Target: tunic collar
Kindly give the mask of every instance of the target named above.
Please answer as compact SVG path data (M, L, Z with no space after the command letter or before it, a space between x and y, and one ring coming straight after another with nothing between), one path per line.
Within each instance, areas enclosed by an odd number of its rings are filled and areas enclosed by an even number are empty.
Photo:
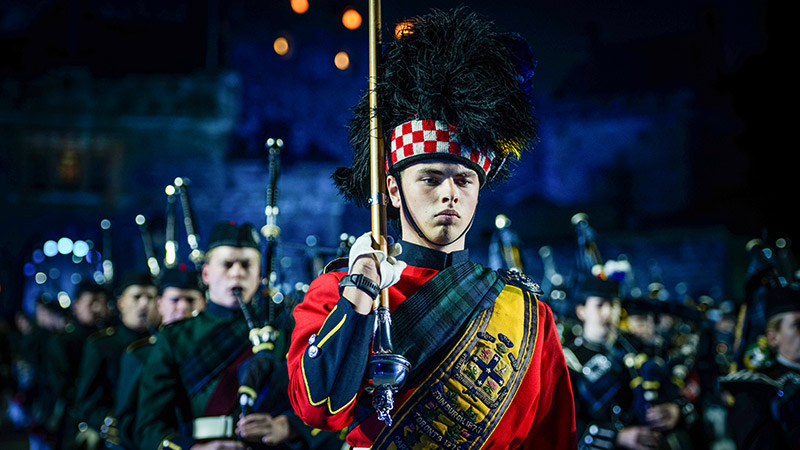
M789 360L781 355L777 355L776 360L781 364L787 367L796 371L800 371L800 363L797 363Z
M446 253L438 250L432 249L405 241L401 241L402 248L402 252L397 258L412 266L420 267L439 270L455 265L460 264L469 260L469 253L468 249Z
M584 337L580 337L583 346L590 350L594 352L601 353L608 353L612 348L612 342L598 342L588 339Z
M221 319L230 319L234 317L240 311L238 308L234 309L228 308L224 306L217 304L210 300L206 304L205 312L211 316Z
M239 319L244 315L238 304L232 308L230 308L217 304L210 300L208 300L204 312L208 315L215 318L223 320ZM265 307L263 304L264 300L260 295L256 294L252 300L248 303L249 307L248 309L253 318L259 318L265 315Z
M143 330L138 331L130 328L120 322L119 327L117 328L120 332L128 334L130 336L137 338L147 336L149 333L148 329L146 328Z

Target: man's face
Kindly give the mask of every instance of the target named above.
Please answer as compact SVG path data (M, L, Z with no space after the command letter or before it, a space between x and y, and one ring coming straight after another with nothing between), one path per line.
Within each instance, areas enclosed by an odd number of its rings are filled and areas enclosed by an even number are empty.
M590 340L601 341L607 340L616 329L618 324L619 310L617 303L607 298L596 296L588 296L583 305L578 305L576 309L576 313L578 317L583 323L584 335L588 337Z
M131 285L126 288L117 300L117 306L120 312L122 321L124 325L133 330L141 331L147 328L148 322L147 318L153 311L155 307L155 300L157 293L155 286L139 285Z
M84 292L73 302L73 308L74 314L79 322L84 325L89 326L94 325L97 321L107 319L109 315L109 312L106 295L100 292Z
M208 260L202 269L203 282L208 286L209 299L219 305L231 308L238 308L238 301L233 293L233 289L237 287L242 288L242 296L245 302L249 302L256 292L260 284L260 252L255 249L225 246L215 247L207 256Z
M800 363L800 311L786 312L781 317L777 330L767 330L767 338L770 345L775 348L778 354L790 361L796 363Z
M627 319L628 328L631 333L644 341L644 342L649 343L653 342L655 338L655 320L653 314L637 314L633 315L629 315Z
M158 309L162 324L166 325L179 320L190 317L194 311L204 310L205 306L205 299L203 295L200 291L192 289L184 289L176 287L167 287L157 299Z
M402 191L410 214L422 232L428 239L437 244L446 244L461 235L470 224L477 206L480 187L478 173L459 163L434 161L413 164L401 172ZM401 223L403 239L422 246L431 247L429 243L419 237L401 211ZM389 176L387 180L388 190L393 206L401 208L399 186L395 177ZM461 239L441 250L458 250L464 248L465 235Z
M52 331L63 329L65 322L62 317L52 311L45 306L36 304L36 321L38 326L44 329Z

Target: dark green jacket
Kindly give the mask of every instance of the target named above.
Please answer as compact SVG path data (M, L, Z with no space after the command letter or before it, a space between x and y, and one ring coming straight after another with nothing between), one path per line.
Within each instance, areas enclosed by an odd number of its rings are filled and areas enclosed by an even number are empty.
M92 334L88 339L85 344L82 358L76 399L79 418L97 431L102 430L104 420L114 409L114 399L119 377L119 361L126 347L134 341L144 336L144 333L138 333L122 325L109 327Z
M68 448L78 431L78 425L81 420L77 411L77 382L79 375L84 347L89 336L98 331L97 327L84 326L76 322L68 324L64 332L48 342L46 353L46 362L50 385L56 398L54 404L50 405L53 411L53 416L50 420L55 420L57 448Z
M195 442L192 437L192 420L201 417L225 415L239 416L237 367L244 360L252 356L252 348L248 337L249 329L240 310L231 310L209 302L206 310L195 317L171 324L161 329L158 334L141 376L136 421L136 440L142 449L153 450L165 448L189 449ZM291 410L287 395L288 377L285 355L291 328L282 327L280 340L274 353L277 362L269 377L267 398L256 411L267 412L274 416L285 414L301 437L290 445L295 448L311 448L331 437L331 433L320 433L303 424ZM232 381L233 385L220 380Z
M111 443L128 450L135 450L140 448L135 437L135 424L138 399L139 382L147 359L157 339L156 334L133 342L127 347L120 360L120 375L117 389L113 416L116 421L115 435L108 439Z
M58 339L53 339L48 342L47 351L47 362L51 385L56 395L64 399L71 405L75 404L76 394L76 381L78 377L85 343L92 334L100 330L96 328L89 327L76 323L70 323L63 334L59 335Z

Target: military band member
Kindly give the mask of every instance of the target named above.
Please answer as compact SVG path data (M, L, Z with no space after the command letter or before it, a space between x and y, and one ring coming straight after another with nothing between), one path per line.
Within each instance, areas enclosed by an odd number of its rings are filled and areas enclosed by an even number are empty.
M765 299L766 335L770 348L776 354L772 364L757 370L745 370L720 378L721 387L734 394L735 401L729 412L728 419L733 439L739 449L800 449L800 291L795 284L784 287L772 287L767 290Z
M103 435L107 426L105 419L113 412L115 394L120 374L119 361L127 346L148 334L148 316L154 310L157 291L149 273L132 272L125 275L119 287L120 294L116 300L121 323L113 327L108 327L96 332L88 338L84 348L77 386L77 403L79 416L82 421L79 425L79 440L95 441L97 437L89 437L96 433Z
M108 293L105 287L96 284L90 280L83 280L78 286L71 304L71 308L74 316L78 324L85 329L96 331L97 329L104 328L103 324L109 324L111 317L111 313L108 302Z
M623 299L621 306L625 312L624 334L627 340L640 352L646 353L651 356L662 356L663 352L663 343L660 335L656 331L656 322L657 306L656 301L648 298L635 298L627 297Z
M46 445L55 439L54 433L56 425L53 421L54 407L57 397L51 385L46 350L51 343L63 336L66 321L64 312L56 300L56 296L46 291L36 297L34 319L22 337L20 352L16 356L14 361L19 403L24 408L25 414L18 417L23 418L32 443L41 442Z
M110 447L120 447L127 450L136 450L141 449L135 435L135 422L138 397L139 380L144 366L157 338L157 333L130 343L120 361L120 378L115 402L113 431L109 431L107 440ZM199 272L192 270L184 270L177 268L167 268L159 277L158 286L157 309L161 327L190 317L205 308L205 295Z
M249 338L249 329L235 293L240 289L243 301L252 307L255 316L264 315L264 306L257 295L261 280L260 240L253 226L222 222L215 225L211 231L201 275L207 289L208 302L204 311L189 319L173 323L163 328L151 350L140 380L135 439L143 449L242 449L260 444L282 447L290 444L296 448L306 448L325 439L304 425L292 412L286 397L287 375L283 357L286 346L276 344L274 352L275 364L267 376L263 406L254 413L239 417L239 368L254 355ZM290 330L280 331L287 335Z
M673 372L674 368L669 360L666 347L661 335L657 333L656 324L657 318L670 308L668 302L649 297L625 297L622 301L622 306L625 313L624 331L620 334L619 341L622 347L626 349L625 361L626 365L635 369L635 377L630 384L634 394L633 408L637 413L638 421L661 433L664 444L671 448L691 448L690 438L686 431L687 426L697 423L698 414L692 403L681 394L679 383L684 381Z
M709 305L696 305L691 298L685 301L660 301L664 305L660 309L657 330L671 381L678 391L673 401L680 407L681 417L676 432L691 442L691 448L698 449L709 448L713 439L713 428L706 426L709 419L705 417L704 405L711 401L715 401L715 392L717 392L718 366L714 356L719 355L713 344L713 322L707 318L705 310ZM702 300L710 302L710 298Z
M391 448L575 448L574 413L568 375L550 307L537 300L538 286L518 272L496 271L470 261L465 237L475 217L480 187L509 175L506 159L528 148L535 139L535 124L527 91L534 66L527 43L518 36L497 33L489 22L464 9L448 12L437 11L412 19L409 29L385 49L378 93L387 149L387 186L392 214L399 220L402 251L399 255L374 254L367 234L355 241L348 259L348 272L326 272L312 283L302 303L295 308L296 325L289 354L290 396L296 412L310 425L331 430L349 428L348 443L354 447ZM381 289L389 289L394 349L412 363L409 379L396 395L391 426L379 418L363 385L375 320L372 303ZM366 180L369 131L366 95L357 106L350 137L356 154L352 168L337 171L335 178L344 195L364 206L369 198Z
M190 317L205 309L206 303L205 290L199 273L193 270L174 268L165 271L159 282L159 295L157 299L157 310L161 319L161 325L165 326Z
M661 440L661 434L638 421L633 410L634 396L630 385L638 374L624 363L625 355L631 352L632 348L623 348L617 340L619 331L620 309L618 286L615 281L589 277L576 288L572 295L576 301L575 314L582 324L582 333L566 346L564 350L575 397L576 421L580 448L657 448Z
M58 399L53 407L54 413L62 415L60 428L58 432L56 448L68 448L80 422L76 407L76 386L85 343L89 336L106 327L110 322L111 314L108 304L108 293L104 287L96 284L90 280L83 280L78 286L72 297L71 308L72 318L66 326L65 331L58 339L52 339L48 344L46 358L51 385Z

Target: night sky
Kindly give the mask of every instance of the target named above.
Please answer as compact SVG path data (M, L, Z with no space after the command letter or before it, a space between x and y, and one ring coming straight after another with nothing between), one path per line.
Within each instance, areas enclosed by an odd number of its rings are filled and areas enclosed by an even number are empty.
M538 113L544 127L560 105L580 99L604 99L686 88L693 91L702 111L720 112L709 120L726 135L701 136L709 142L690 156L689 200L681 211L658 215L628 226L638 228L722 226L736 235L797 238L797 224L790 216L795 202L794 162L790 160L789 117L785 104L793 105L795 90L786 82L789 74L783 47L789 43L774 35L786 13L772 1L708 1L684 0L665 2L633 1L383 1L384 40L398 20L427 12L432 7L447 9L463 4L495 20L500 30L518 32L530 41L538 60L534 81ZM366 85L367 63L366 25L354 31L344 29L339 18L346 7L355 7L366 20L367 1L310 1L310 10L301 16L290 11L289 0L244 0L193 2L174 0L4 0L0 5L0 75L28 81L63 66L87 67L96 78L117 79L130 74L179 73L228 69L238 72L242 80L241 113L229 146L232 157L251 158L263 151L264 135L287 133L293 149L283 160L288 168L310 160L349 163L345 126L350 109ZM271 49L276 36L287 36L294 47L291 57L277 57ZM332 67L332 54L341 49L350 53L351 68L341 72ZM534 157L520 172L541 174ZM522 201L494 196L488 198L514 205ZM207 47L208 36L215 37L216 48ZM565 225L562 236L572 231ZM564 204L562 208L585 206Z

